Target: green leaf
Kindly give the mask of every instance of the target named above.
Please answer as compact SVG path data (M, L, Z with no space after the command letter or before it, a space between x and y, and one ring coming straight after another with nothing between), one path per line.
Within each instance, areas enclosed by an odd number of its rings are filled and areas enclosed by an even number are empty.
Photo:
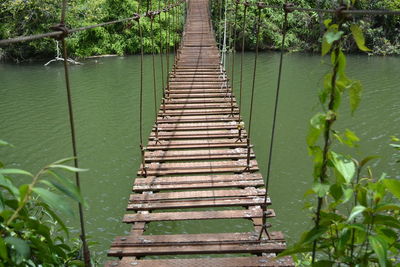
M378 236L368 236L368 238L371 244L371 246L377 256L381 267L385 267L387 266L386 262L388 245L384 239Z
M64 158L54 162L49 166L54 165L63 164L63 163L71 161L75 159L75 157L67 157L69 158Z
M330 267L334 266L334 263L336 262L325 260L322 260L318 261L313 264L312 263L312 267Z
M383 182L387 190L391 193L397 198L400 199L400 181L393 179L384 179Z
M325 226L318 226L320 227L316 228L315 227L311 230L303 233L300 243L308 243L312 242L320 237L327 232L329 228Z
M83 172L89 170L87 169L83 169L70 166L66 165L55 164L53 165L48 166L51 168L57 168L66 170L72 172Z
M12 182L6 177L0 174L0 187L4 188L5 189L10 193L16 198L20 197L19 196L19 192L18 188L14 186Z
M22 258L27 259L30 257L30 248L27 242L26 241L19 238L13 237L8 237L4 238L5 243L11 246Z
M325 33L324 38L328 44L333 44L333 42L340 40L340 39L344 32L343 31L329 30L329 31Z
M0 139L0 146L9 146L13 147L13 145L5 141Z
M328 183L325 183L315 182L313 186L313 189L319 197L324 197L329 192L330 186Z
M356 169L355 170L355 165L353 161L347 157L341 154L336 153L332 151L330 153L330 157L331 161L335 168L343 177L346 181L348 183L350 183L354 176Z
M69 233L68 229L65 224L63 220L45 203L39 203L38 205L44 208L49 215L59 224L62 230L66 233L67 237L69 237Z
M313 116L313 117L310 121L310 127L309 132L307 138L307 142L308 146L313 146L317 141L319 137L325 126L325 122L326 116L324 113L317 113L317 114Z
M7 260L8 258L8 256L6 244L2 237L0 235L0 256L3 260Z
M352 115L358 107L361 101L361 93L363 89L362 85L360 81L353 81L348 89L349 89L349 94L350 104Z
M20 204L21 204L25 197L28 192L29 186L28 184L24 184L20 186L19 189L19 200Z
M343 190L341 185L334 183L336 184L332 184L330 188L330 191L329 191L332 196L335 200L336 201L340 200L340 199L343 195Z
M354 24L352 24L350 28L353 35L353 37L358 47L361 51L366 51L364 52L371 51L371 50L365 46L365 39L362 31L358 25Z
M34 176L30 173L26 171L18 169L0 169L0 174L14 174L27 175L32 177Z
M43 188L37 187L36 187L32 189L43 201L53 209L55 210L59 210L70 215L74 215L70 207L64 199L58 195L47 190Z
M352 221L356 216L360 214L367 209L366 208L366 207L359 205L358 205L354 207L353 208L348 219L348 221Z

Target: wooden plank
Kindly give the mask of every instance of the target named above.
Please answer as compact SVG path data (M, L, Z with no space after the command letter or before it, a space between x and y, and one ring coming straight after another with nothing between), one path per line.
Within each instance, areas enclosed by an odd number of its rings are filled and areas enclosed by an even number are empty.
M152 151L145 151L145 161L148 162L159 161L157 162L172 161L197 160L225 159L243 159L247 158L247 148L238 148L234 149L219 149L197 150L180 150L164 151L160 150ZM250 158L254 158L255 155L252 149L250 152Z
M230 172L242 172L246 171L250 172L254 172L259 170L256 160L251 160L249 167L247 170L247 164L246 160L241 159L236 161L220 161L198 162L176 162L172 163L168 162L165 163L153 162L145 165L147 171L147 175L163 176L167 175L182 174L211 173ZM137 173L139 176L141 173L141 169Z
M217 182L246 181L260 180L263 181L263 176L259 173L245 173L241 174L227 174L223 175L219 174L215 175L190 176L177 176L161 177L149 176L146 178L135 178L135 185L170 185L183 184L213 183Z
M137 246L148 246L177 245L210 244L228 244L241 242L254 243L280 241L284 241L284 236L282 232L269 232L271 239L269 239L264 233L261 240L259 240L259 232L230 233L197 234L183 234L161 235L145 235L135 236L135 235L116 237L111 245L116 247Z
M129 197L131 202L144 202L166 200L191 199L198 198L208 198L229 197L233 197L256 196L265 196L265 189L248 188L244 190L223 190L201 191L189 191L177 192L157 193L151 194L147 193L139 194L133 194Z
M257 205L263 205L264 201L264 197L236 197L234 198L225 198L203 199L188 200L172 201L166 201L143 203L132 203L127 205L127 210L132 210L136 211L147 210L177 209L196 208L219 207L233 207L237 206L246 207ZM266 204L270 205L271 203L268 198Z
M240 210L226 210L216 211L180 212L166 212L143 214L128 214L124 215L123 222L127 223L140 222L165 221L193 220L223 219L241 219L262 218L262 209ZM267 210L272 213L266 217L275 217L275 214L273 210Z
M183 184L177 184L155 185L136 185L133 187L133 191L138 192L153 190L168 190L189 189L222 188L230 188L235 187L239 188L254 187L259 187L264 185L264 180L251 180L249 181L242 181L220 182L199 183Z
M215 254L220 253L224 254L231 253L277 253L281 252L287 248L284 242L276 242L270 242L250 244L243 244L211 245L202 245L168 246L158 246L122 247L111 247L108 253L108 256L120 257L129 256L161 255L166 254L174 255L195 254Z
M126 257L119 261L107 262L105 266L108 267L133 267L131 266L140 267L187 267L191 266L196 267L209 267L213 266L218 267L287 267L295 267L294 263L291 257L284 257L277 259L270 257L259 257L254 256L250 257L232 257L204 258L182 259L150 259L138 260L134 258L130 258Z

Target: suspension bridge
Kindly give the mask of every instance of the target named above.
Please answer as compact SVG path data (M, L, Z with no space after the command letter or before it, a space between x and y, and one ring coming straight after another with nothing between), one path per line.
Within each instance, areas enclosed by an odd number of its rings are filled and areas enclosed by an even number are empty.
M143 160L133 187L134 194L130 196L127 209L130 213L124 215L123 222L132 224L132 229L129 235L116 237L108 253L109 256L118 257L119 261L111 261L106 266L294 266L290 257L275 259L276 255L287 247L282 232L269 232L267 218L274 217L276 213L271 209L265 209L271 203L264 188L264 182L240 116L240 112L232 91L228 84L228 78L221 64L221 56L217 46L211 23L208 0L190 0L188 6L186 23L181 44L167 85L166 95L162 103L147 145L143 150ZM238 219L251 220L254 231L248 232L233 233L227 228L224 233L157 235L145 234L147 224L151 222L193 220L217 220L220 219ZM201 257L165 259L146 259L145 256L167 256L184 254L223 254L223 257ZM243 252L251 256L243 257ZM236 253L240 256L232 258Z
M376 10L356 10L346 9L330 10L297 7L290 3L280 6L268 6L263 2L255 3L235 1L234 27L236 32L237 12L239 3L244 5L243 32L246 27L246 10L251 5L256 5L258 12L256 36L257 37L249 120L246 131L241 115L241 102L242 80L240 86L239 105L234 97L232 85L224 69L226 46L220 53L211 21L209 0L180 0L174 3L168 1L161 10L158 1L158 11L148 11L152 1L147 2L146 14L138 14L141 9L131 17L70 29L65 24L67 0L63 0L60 23L52 28L52 32L17 37L0 41L0 46L51 37L60 41L63 58L57 54L56 60L64 61L65 78L74 161L74 165L78 168L78 158L68 64L66 38L70 34L114 24L137 20L141 41L140 127L141 166L138 171L123 222L132 225L129 235L116 237L107 254L118 259L106 262L106 267L152 266L295 266L291 257L275 257L287 247L283 232L271 231L268 219L276 216L274 210L268 208L271 202L268 195L270 170L282 67L283 47L285 41L288 13L293 11L337 14L400 15L400 11ZM282 32L282 45L269 154L266 178L261 175L251 143L251 122L257 61L261 8L283 9L285 17ZM143 38L140 22L141 17L149 17L151 21L151 41L154 48L153 20L156 16L170 11L185 3L187 12L186 21L180 47L176 52L175 62L164 86L162 103L158 112L155 76L153 82L156 117L147 145L143 142ZM238 219L252 222L252 232L232 232L232 228L220 233L175 234L153 235L145 233L149 223L165 221L216 220ZM79 204L81 235L85 266L91 266L89 251L87 246L82 203ZM166 57L169 72L169 41L167 36ZM79 173L76 173L76 184L80 187ZM170 25L168 20L168 29L176 26L177 20ZM224 30L225 42L227 25L225 20ZM153 51L153 77L155 72ZM228 7L225 0L225 13ZM219 44L222 35L219 31ZM242 38L242 50L245 45ZM220 21L222 6L220 6Z

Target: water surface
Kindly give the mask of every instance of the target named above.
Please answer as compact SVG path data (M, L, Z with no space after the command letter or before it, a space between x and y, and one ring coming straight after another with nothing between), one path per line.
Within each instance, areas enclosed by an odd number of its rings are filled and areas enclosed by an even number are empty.
M101 259L105 258L106 251L115 236L128 233L130 227L121 223L133 182L140 162L139 143L139 94L140 56L128 56L84 61L84 65L70 67L80 165L91 170L82 174L82 189L90 207L85 213L88 232L92 240L99 243L94 249ZM61 158L69 157L72 153L70 137L66 96L62 64L55 64L45 67L40 64L0 64L0 138L14 144L15 148L1 148L0 157L9 167L25 169L34 172L46 164ZM307 153L305 141L309 118L320 109L317 98L323 76L329 68L318 55L296 54L285 54L283 77L271 174L270 191L277 218L273 220L273 229L285 232L288 241L292 243L310 222L303 208L303 194L309 187L312 180L311 161ZM393 158L395 152L389 145L391 135L400 136L400 74L400 59L395 57L380 57L350 56L348 60L348 76L361 80L365 89L360 107L354 116L350 116L347 97L344 98L338 122L335 126L338 130L349 128L356 132L361 139L360 146L351 152L359 159L367 155L382 155L374 164L375 173L387 172L390 176L399 178L399 166ZM252 137L261 170L265 173L267 160L278 64L279 54L268 52L259 55ZM229 222L188 222L158 223L150 225L149 234L159 234L209 232L248 231L250 224L238 220ZM144 137L148 137L154 118L151 57L145 56ZM250 91L254 54L246 52L244 60L243 116L247 122L248 116ZM239 96L239 67L240 57L236 56L235 91ZM160 68L157 68L157 84L161 85ZM77 219L65 219L76 225Z

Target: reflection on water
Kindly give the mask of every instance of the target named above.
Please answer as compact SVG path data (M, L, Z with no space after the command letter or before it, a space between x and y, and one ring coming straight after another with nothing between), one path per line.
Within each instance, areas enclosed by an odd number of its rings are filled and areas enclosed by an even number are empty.
M139 56L87 60L83 66L71 66L71 75L80 165L91 170L82 174L83 192L91 207L86 212L87 229L92 240L99 242L96 250L103 258L113 237L129 232L129 227L120 223L123 215L140 160L138 147L139 91ZM11 142L16 148L1 148L0 157L9 166L35 171L47 163L72 155L71 150L62 64L56 64L46 67L38 64L24 65L0 64L0 138ZM309 118L320 109L317 99L322 77L328 68L319 56L300 54L286 54L284 63L282 89L271 175L270 190L277 217L272 222L275 229L284 231L289 241L293 241L310 221L303 209L302 196L311 183L311 161L307 154L305 142ZM388 146L391 135L400 135L400 76L398 72L400 61L394 57L378 57L350 56L348 60L348 76L361 80L365 89L362 102L354 117L350 116L346 96L344 100L336 129L350 128L362 139L361 145L351 153L359 158L370 154L383 156L373 164L377 173L384 171L390 175L399 177L398 166L393 158L394 151ZM256 89L252 136L258 161L264 174L266 166L279 55L270 52L260 54ZM245 221L219 222L185 222L151 223L149 234L178 233L178 227L183 233L238 231L248 231L249 224ZM154 118L151 69L151 57L146 57L144 104L145 110L145 137L149 134ZM244 69L243 115L246 121L248 116L251 80L254 54L248 52L245 56ZM239 67L235 69L235 91L238 96ZM161 84L161 76L158 68L157 84ZM77 217L71 221L76 225Z

